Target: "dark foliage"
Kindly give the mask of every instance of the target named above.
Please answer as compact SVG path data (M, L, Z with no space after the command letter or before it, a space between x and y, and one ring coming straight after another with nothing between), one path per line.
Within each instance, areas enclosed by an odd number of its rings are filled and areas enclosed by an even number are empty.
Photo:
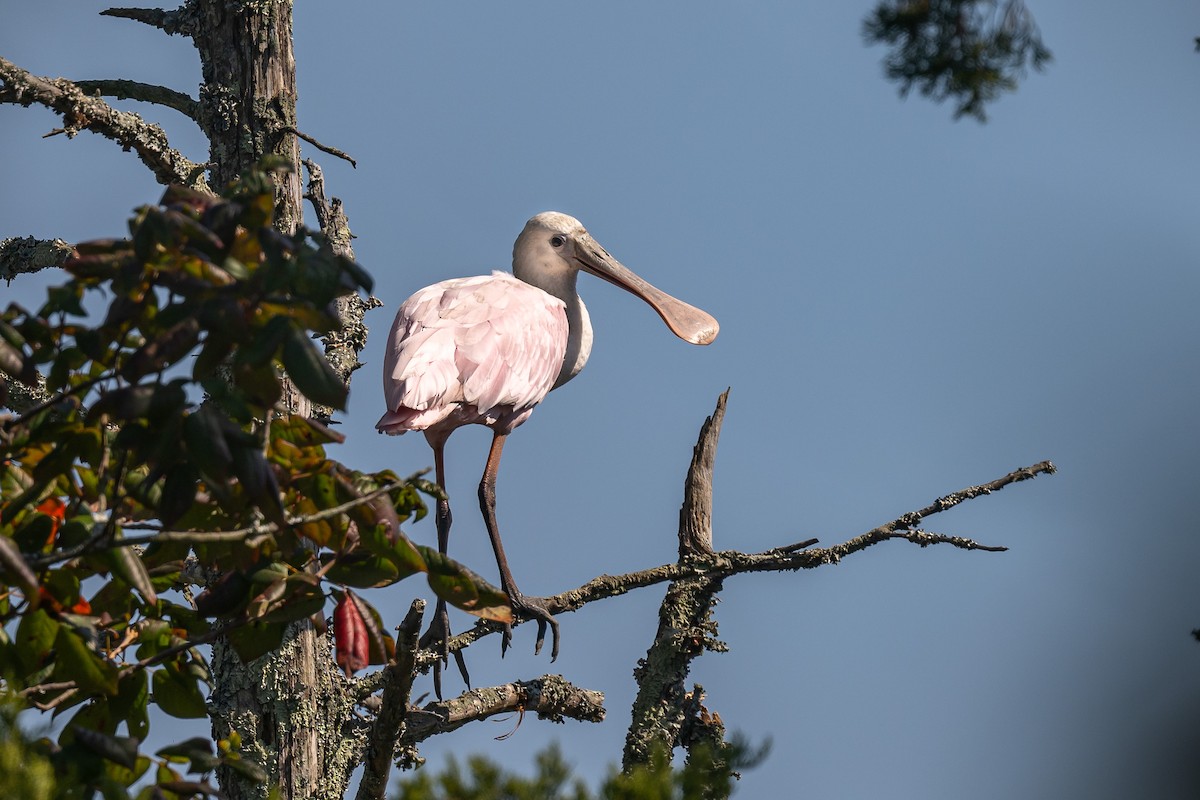
M970 115L981 121L986 119L985 107L1006 91L1014 91L1028 66L1041 70L1052 58L1028 9L1021 0L883 0L863 23L863 34L869 44L884 43L892 49L884 61L886 77L899 83L902 97L916 86L922 94L940 102L951 98L956 105L955 118Z

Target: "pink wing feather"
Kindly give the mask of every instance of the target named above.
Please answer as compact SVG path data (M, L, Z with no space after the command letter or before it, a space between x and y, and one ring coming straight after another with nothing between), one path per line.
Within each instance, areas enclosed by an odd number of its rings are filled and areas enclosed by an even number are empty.
M443 281L418 291L401 305L390 332L384 367L384 389L388 410L376 425L381 432L396 434L443 425L456 426L474 423L492 425L508 431L522 423L553 386L561 368L567 347L568 331L564 302L501 271L492 275Z

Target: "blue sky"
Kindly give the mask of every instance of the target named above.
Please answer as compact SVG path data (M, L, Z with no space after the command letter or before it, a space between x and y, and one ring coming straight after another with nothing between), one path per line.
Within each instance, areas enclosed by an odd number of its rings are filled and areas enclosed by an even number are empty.
M723 331L708 349L680 343L640 301L586 276L579 283L597 331L592 361L512 436L499 477L499 518L518 583L530 594L556 593L593 578L670 561L683 479L698 427L724 387L733 387L716 467L716 546L755 551L811 537L837 543L952 491L1049 457L1061 471L931 519L930 529L1011 547L1001 555L887 543L815 572L730 579L716 614L731 653L703 657L692 674L731 729L774 742L770 758L744 778L739 797L1194 797L1200 699L1200 591L1198 375L1200 53L1200 7L1180 2L1145 5L1028 0L1056 62L993 107L984 127L916 97L901 102L858 32L867 3L298 3L296 13L301 130L356 157L358 170L309 148L348 210L357 252L383 300L343 424L342 460L358 468L409 472L432 462L423 438L379 439L381 341L397 305L415 289L445 278L508 268L512 242L529 215L552 208L577 216L616 257L662 288L715 314ZM506 660L490 640L467 654L479 685L555 672L608 695L609 721L597 727L524 722L514 738L493 742L516 722L475 726L423 749L435 765L449 752L482 752L520 769L551 739L588 778L618 760L635 687L630 672L654 635L659 588L563 616L560 660L532 656L533 630L521 628ZM78 240L121 234L131 209L161 193L135 158L99 136L39 138L58 123L48 111L0 106L0 233ZM187 42L132 23L94 16L106 4L53 1L5 7L0 54L41 75L136 78L195 93L199 62ZM473 496L489 435L481 429L458 431L447 451L456 516L451 554L491 576L494 566ZM205 157L199 135L174 111L142 106L193 160ZM369 595L395 625L418 587L404 584ZM33 302L38 279L0 288L0 297ZM177 739L205 730L204 724L161 731ZM432 544L432 520L409 532Z

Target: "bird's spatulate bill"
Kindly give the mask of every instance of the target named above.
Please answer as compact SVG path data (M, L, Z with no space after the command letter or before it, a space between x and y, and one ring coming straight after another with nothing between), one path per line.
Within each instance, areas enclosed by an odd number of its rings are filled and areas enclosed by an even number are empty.
M590 236L585 234L579 242L577 259L584 270L636 295L653 307L674 334L692 344L707 345L717 337L720 328L717 320L709 314L658 289L616 260Z

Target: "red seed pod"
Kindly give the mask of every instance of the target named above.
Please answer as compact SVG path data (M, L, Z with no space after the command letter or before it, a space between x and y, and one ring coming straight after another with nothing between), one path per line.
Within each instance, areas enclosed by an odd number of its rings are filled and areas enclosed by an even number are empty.
M336 661L348 677L358 670L365 668L369 662L369 641L367 628L357 604L352 597L352 593L347 590L340 599L334 613Z

